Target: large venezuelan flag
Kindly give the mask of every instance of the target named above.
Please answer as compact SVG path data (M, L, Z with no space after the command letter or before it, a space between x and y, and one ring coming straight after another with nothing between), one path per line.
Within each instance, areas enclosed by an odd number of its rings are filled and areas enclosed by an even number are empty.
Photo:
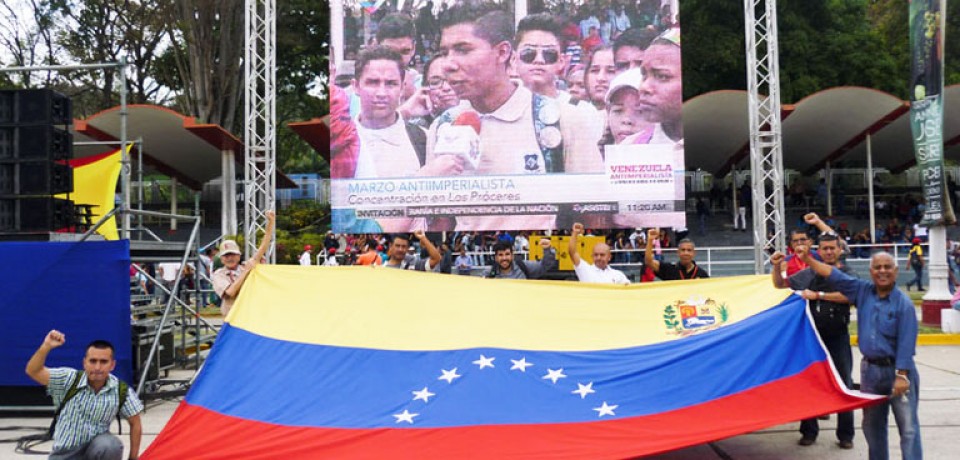
M616 287L575 283L498 280L359 267L259 266L250 276L199 378L166 427L143 456L148 459L253 458L562 458L577 459L626 458L694 445L816 415L863 407L873 399L843 389L807 316L805 301L770 287L769 277L754 276Z

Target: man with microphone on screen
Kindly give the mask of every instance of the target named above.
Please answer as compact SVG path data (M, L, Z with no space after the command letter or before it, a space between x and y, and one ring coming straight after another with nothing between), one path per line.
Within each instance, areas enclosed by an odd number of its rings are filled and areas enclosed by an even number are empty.
M356 63L356 75L353 85L360 102L360 112L354 121L360 141L355 174L355 179L368 179L397 177L455 175L462 171L462 159L455 156L448 156L432 163L429 168L424 168L426 135L422 128L405 121L398 110L406 72L401 55L384 46L373 46L361 52ZM386 217L377 219L380 232L403 232L425 228L425 220L403 217Z
M435 120L427 137L427 167L449 155L465 158L462 175L467 176L602 172L603 165L595 140L576 131L590 124L572 105L559 103L552 98L537 95L511 79L508 69L513 58L514 27L511 18L504 11L479 9L466 5L459 5L450 10L448 18L442 26L440 45L445 78L461 100L460 105L453 107ZM552 229L556 223L556 214L457 217L457 230Z

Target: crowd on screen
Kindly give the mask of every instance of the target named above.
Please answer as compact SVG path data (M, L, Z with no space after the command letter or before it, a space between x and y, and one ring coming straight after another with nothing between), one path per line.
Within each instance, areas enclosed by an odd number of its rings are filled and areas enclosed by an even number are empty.
M605 154L612 145L658 144L683 149L680 29L672 12L676 2L644 1L633 3L595 2L549 12L532 4L528 15L515 22L512 13L496 3L466 2L449 7L417 2L417 10L398 11L389 2L361 24L349 13L344 28L348 36L343 65L334 64L331 97L332 130L338 134L331 145L332 179L367 179L570 173L602 173ZM543 215L459 216L440 223L431 218L380 216L351 220L350 216L337 216L338 227L351 233L406 232L418 229L495 230L503 228L552 228L558 225L556 213ZM586 222L589 226L641 226L632 214L598 216L608 222ZM472 127L476 133L472 139L463 131Z

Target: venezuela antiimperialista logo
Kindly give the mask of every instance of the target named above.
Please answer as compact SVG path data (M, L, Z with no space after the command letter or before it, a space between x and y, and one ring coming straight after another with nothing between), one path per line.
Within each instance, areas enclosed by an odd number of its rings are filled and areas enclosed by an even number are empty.
M700 296L693 296L685 300L678 300L664 308L663 318L668 334L683 336L693 335L718 328L729 320L729 311L726 304L718 302L713 299Z

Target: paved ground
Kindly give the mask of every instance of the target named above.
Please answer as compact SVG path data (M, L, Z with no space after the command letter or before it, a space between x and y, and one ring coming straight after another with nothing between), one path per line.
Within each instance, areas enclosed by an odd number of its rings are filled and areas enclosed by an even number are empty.
M956 443L960 436L960 346L918 346L917 362L921 378L920 418L925 458L929 460L952 460L958 458ZM867 447L858 429L854 450L841 450L836 446L834 433L836 416L827 421L821 421L821 434L817 443L809 447L800 447L796 443L800 436L797 431L798 423L785 424L760 431L653 457L668 460L700 460L721 459L725 460L782 459L867 459ZM144 447L153 441L175 409L177 400L151 402L144 417ZM0 418L0 439L14 439L37 431L17 427L46 427L50 421L46 418ZM17 454L13 443L1 443L0 448L0 460L34 458L42 458L37 455ZM891 417L891 458L899 458L898 437ZM37 446L37 450L49 450L50 444ZM856 427L860 424L859 411L856 416ZM859 380L855 370L854 380Z

